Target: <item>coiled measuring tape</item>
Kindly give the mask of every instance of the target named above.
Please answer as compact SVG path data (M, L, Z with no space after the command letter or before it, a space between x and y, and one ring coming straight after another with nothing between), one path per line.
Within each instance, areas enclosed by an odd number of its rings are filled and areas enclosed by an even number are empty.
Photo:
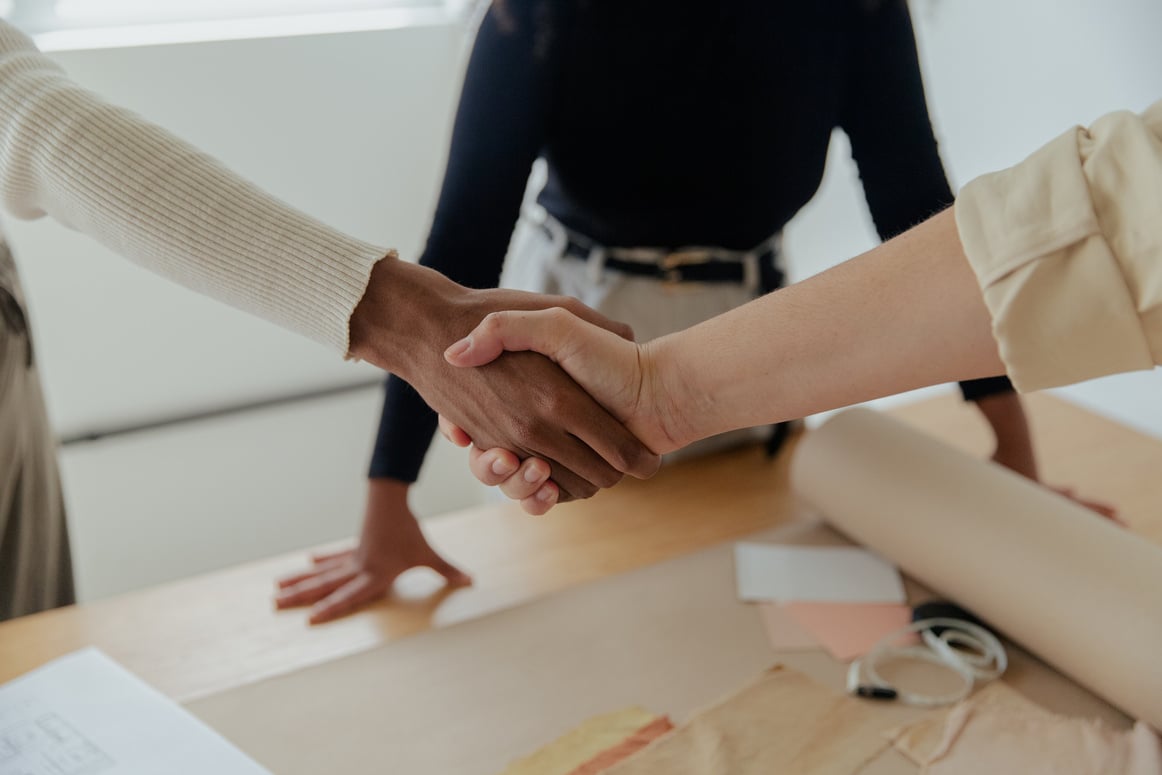
M966 620L944 617L934 617L918 620L884 637L862 658L851 662L847 678L847 693L872 699L895 700L914 706L932 707L956 703L966 698L977 683L984 683L1000 677L1007 668L1007 654L999 639L985 628ZM926 694L904 690L893 686L881 676L877 665L886 659L911 659L924 661L948 668L962 679L962 685L957 691L944 694ZM919 633L922 643L901 646L895 644L912 633Z

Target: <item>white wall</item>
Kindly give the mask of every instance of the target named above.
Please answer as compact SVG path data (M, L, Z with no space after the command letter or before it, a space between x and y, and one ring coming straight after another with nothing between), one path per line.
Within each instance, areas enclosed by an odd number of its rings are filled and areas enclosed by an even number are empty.
M65 447L60 458L67 493L79 591L86 600L357 534L363 511L364 476L381 397L378 389L365 389L355 393ZM418 515L436 514L484 499L488 494L465 474L463 452L440 438L435 444L411 502Z
M981 174L1014 164L1073 124L1087 124L1106 112L1122 109L1141 110L1162 96L1162 53L1155 36L1162 27L1162 4L1154 0L1111 0L1107 2L1043 0L912 0L911 6L922 61L929 104L945 164L955 188ZM800 280L877 244L875 233L867 213L845 137L838 134L830 152L827 177L817 197L800 213L789 230L786 243L793 277ZM1059 391L1072 399L1124 422L1162 437L1162 375L1158 371L1106 378ZM911 397L899 397L878 403L888 405Z
M68 52L54 55L80 81L179 132L293 203L361 237L397 246L412 257L422 240L438 181L463 48L463 29L445 25L354 33ZM351 533L362 506L361 477L378 404L375 390L350 396L67 449L64 467L84 596L97 596ZM52 414L64 434L365 378L373 371L345 364L310 343L164 283L51 223L11 226L32 303ZM1074 1L916 0L913 6L932 110L947 165L955 183L1014 162L1073 123L1084 123L1113 108L1142 108L1162 94L1162 58L1154 38L1162 27L1162 5L1153 0ZM793 275L799 279L875 244L845 140L838 135L821 192L789 228L787 243ZM1095 407L1162 434L1157 374L1102 380L1071 391ZM464 474L459 453L442 448L420 487L420 511L428 514L482 498Z
M1012 165L1073 124L1086 124L1110 110L1141 109L1162 97L1162 53L1155 36L1162 27L1162 4L1152 0L1109 0L1105 2L1061 2L1057 0L912 0L911 5L924 72L928 101L946 167L955 187L983 173ZM874 245L877 240L864 206L846 140L839 135L831 150L827 178L818 196L800 214L790 229L788 251L799 279Z

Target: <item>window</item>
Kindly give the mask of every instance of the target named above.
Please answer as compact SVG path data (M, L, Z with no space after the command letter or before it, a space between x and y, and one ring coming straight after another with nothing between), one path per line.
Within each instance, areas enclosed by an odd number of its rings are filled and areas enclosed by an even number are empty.
M162 24L182 22L289 16L408 7L440 8L447 5L447 0L0 0L0 13L25 30L32 32L89 27L128 26L139 24Z

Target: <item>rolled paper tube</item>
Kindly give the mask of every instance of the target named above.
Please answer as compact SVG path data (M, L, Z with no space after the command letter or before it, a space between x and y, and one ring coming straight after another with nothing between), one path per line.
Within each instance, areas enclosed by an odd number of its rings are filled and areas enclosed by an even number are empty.
M801 441L792 464L792 485L800 499L846 535L890 559L916 580L973 611L1003 634L1126 713L1162 730L1162 548L999 466L973 458L881 414L865 409L855 409L836 415Z

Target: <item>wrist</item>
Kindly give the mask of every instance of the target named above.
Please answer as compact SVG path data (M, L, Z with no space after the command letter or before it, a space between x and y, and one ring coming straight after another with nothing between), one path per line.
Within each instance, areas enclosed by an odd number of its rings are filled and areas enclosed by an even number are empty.
M369 491L378 498L395 501L406 500L411 484L405 481L389 477L372 477L368 479Z
M448 326L459 316L454 313L456 300L466 292L438 272L400 259L392 252L373 267L366 291L350 320L351 355L379 366L410 382L428 361L441 360L443 350L457 338L457 333Z
M370 478L368 484L367 518L380 521L393 522L403 516L411 516L410 510L408 506L408 496L410 489L410 484L401 480L386 478Z
M397 365L395 348L385 348L382 341L397 324L393 319L398 313L398 307L391 303L391 297L398 294L401 261L393 250L375 263L372 268L362 297L353 311L349 321L349 357L370 362L392 372Z
M702 427L707 418L697 386L696 377L686 373L680 356L681 348L680 334L672 334L640 345L638 349L642 383L638 412L643 419L657 426L656 431L667 443L668 448L653 450L660 455L678 449L714 432L704 432Z

